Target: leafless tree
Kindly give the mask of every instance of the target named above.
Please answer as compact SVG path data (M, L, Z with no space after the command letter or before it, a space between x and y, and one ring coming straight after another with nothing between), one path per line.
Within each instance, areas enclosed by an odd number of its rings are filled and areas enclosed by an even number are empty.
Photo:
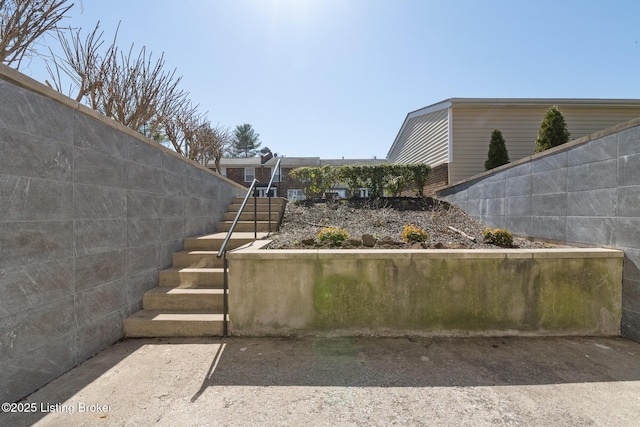
M58 38L64 57L58 57L50 48L51 56L51 61L45 64L57 91L64 93L62 73L71 79L71 86L67 92L68 96L73 97L72 91L77 90L75 98L77 102L84 100L92 109L98 110L102 99L102 86L106 79L107 65L113 62L112 57L115 53L115 41L117 37L117 30L112 43L102 55L99 50L104 44L102 37L105 32L99 32L100 21L83 42L81 38L81 29L75 31L71 28L57 31ZM65 32L69 32L69 37L65 36ZM51 86L49 80L45 82Z
M162 144L167 145L181 155L205 165L213 159L216 165L216 170L220 172L220 158L228 151L232 141L232 135L229 129L219 125L213 128L209 122L187 98L188 94L177 87L182 78L176 77L176 71L168 72L164 70L165 61L162 54L156 61L145 47L135 54L133 44L127 52L120 51L116 45L117 30L112 42L105 48L99 21L92 32L83 39L80 30L75 31L71 29L57 31L62 48L62 57L51 52L52 62L47 68L54 83L49 85L62 92L65 74L71 81L70 96L77 90L75 98L78 102L84 102L92 108Z
M212 160L216 163L216 171L220 172L220 160L229 149L232 141L232 134L228 127L219 125L212 127L209 121L201 114L190 104L183 104L176 114L167 118L162 124L162 128L167 139L171 144L171 148L180 154L205 166Z
M56 28L58 23L73 6L73 3L68 5L66 0L0 0L0 62L10 66L20 67L22 61L25 57L29 57L35 53L35 43L40 37Z
M192 159L196 155L191 148L195 145L196 132L202 121L202 116L197 110L197 106L193 106L189 103L184 103L179 109L162 121L162 126L166 137L171 144L171 148L178 153L184 156Z
M164 70L165 61L163 53L156 61L152 59L152 53L148 53L144 46L137 55L133 51L133 44L127 53L114 51L114 55L110 56L112 62L107 67L107 75L105 83L102 87L102 105L104 114L133 129L138 129L155 117L162 121L162 112L171 111L170 105L182 101L187 94L177 88L182 77L175 77L176 70L169 72Z
M77 90L76 100L85 102L92 108L122 124L135 130L144 130L145 136L152 136L158 131L157 126L164 122L165 118L174 115L186 102L187 93L177 88L181 78L176 76L176 70L166 72L165 67L164 53L156 60L144 45L136 54L133 44L127 52L119 50L116 44L117 33L110 45L101 53L103 43L103 32L99 32L99 22L92 32L83 40L80 31L58 32L63 52L63 57L52 55L53 65L47 67L57 90L63 91L62 74L68 75Z
M233 134L229 128L218 124L216 127L212 127L208 122L201 126L196 140L198 149L201 151L199 162L206 166L209 162L213 160L215 165L216 171L221 174L220 159L231 150L233 139Z

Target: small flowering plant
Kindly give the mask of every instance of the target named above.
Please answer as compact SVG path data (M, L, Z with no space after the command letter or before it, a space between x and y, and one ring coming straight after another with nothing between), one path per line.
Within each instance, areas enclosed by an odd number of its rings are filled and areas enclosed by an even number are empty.
M402 234L402 242L423 242L427 240L429 236L427 232L421 228L417 227L413 224L409 224L404 227Z
M502 229L494 228L487 228L483 231L483 235L486 242L493 244L498 246L509 247L513 246L513 237L511 233L506 230Z
M343 242L349 238L349 234L346 230L332 227L328 227L321 230L317 235L321 243L327 242L333 246L335 246L339 243Z

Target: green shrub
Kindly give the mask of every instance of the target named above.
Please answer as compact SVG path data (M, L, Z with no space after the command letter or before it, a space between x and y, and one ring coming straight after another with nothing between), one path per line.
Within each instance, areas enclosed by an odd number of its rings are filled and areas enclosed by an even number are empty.
M386 191L394 197L399 197L406 186L406 182L400 177L395 177L388 181L386 187Z
M548 109L541 123L541 124L536 141L536 147L535 152L541 152L551 148L565 143L569 141L570 134L566 127L566 124L563 116L556 106L554 106Z
M421 228L417 227L413 224L409 224L404 227L402 234L402 241L407 242L423 242L427 240L429 236L427 232Z
M327 165L320 167L302 167L291 170L289 176L300 183L303 188L306 197L310 199L320 197L333 188L338 181L345 184L353 196L359 194L359 188L369 188L371 197L382 197L385 189L395 196L399 195L411 185L418 196L423 196L423 189L431 169L427 164L376 164L374 165L349 165L334 167Z
M358 194L360 188L366 188L366 184L363 179L362 174L362 166L354 165L347 166L342 166L338 167L337 174L338 180L344 183L347 187L352 195Z
M388 176L388 165L384 164L380 164L378 165L366 165L361 167L363 179L365 183L365 187L369 189L371 197L382 197L385 186Z
M332 227L328 227L321 230L317 235L321 243L329 242L333 247L349 238L349 233L345 230Z
M509 158L507 149L505 141L500 130L497 129L492 132L490 143L489 145L488 158L485 162L485 170L489 170L503 165L509 163Z
M415 164L407 164L403 166L408 170L413 186L413 189L416 193L417 196L424 197L424 188L426 184L429 175L431 171L431 167L429 165L422 163Z
M306 198L311 199L320 197L334 187L338 178L336 168L327 165L320 167L302 167L293 169L289 172L289 176L293 179L300 182L303 188Z
M483 231L483 235L486 242L493 244L498 246L509 247L513 246L513 237L511 233L503 229L493 228L487 228Z

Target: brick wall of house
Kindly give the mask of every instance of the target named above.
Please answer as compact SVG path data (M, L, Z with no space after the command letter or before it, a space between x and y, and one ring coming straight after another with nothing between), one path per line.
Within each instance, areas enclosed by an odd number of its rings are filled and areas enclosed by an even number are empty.
M302 189L302 185L296 181L291 182L289 178L289 172L294 168L282 168L281 172L283 181L279 182L274 181L274 186L278 188L278 195L282 197L287 197L287 191L290 189ZM226 177L235 182L248 187L250 182L244 182L244 168L226 168ZM259 186L266 186L270 179L272 170L270 167L263 167L265 168L255 167L255 176L259 182Z
M444 163L433 168L431 172L428 177L426 185L424 190L424 194L428 196L433 196L437 190L447 187L449 185L448 178L448 164Z
M247 186L248 184L244 182L244 169L242 168L226 168L226 177L231 180L241 185L243 185Z

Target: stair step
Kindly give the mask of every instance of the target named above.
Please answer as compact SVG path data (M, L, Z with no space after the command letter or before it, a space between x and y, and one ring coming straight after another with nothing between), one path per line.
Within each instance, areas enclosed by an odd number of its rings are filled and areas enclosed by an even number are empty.
M160 271L159 276L159 287L165 287L194 288L218 288L223 287L224 273L222 268L171 268Z
M184 249L187 251L218 251L227 234L225 231L199 237L187 238L184 241ZM254 237L253 228L250 232L242 232L234 231L229 241L227 248L229 250L234 249L254 241ZM263 232L259 232L256 239L263 239L267 237L269 233Z
M156 287L146 292L143 297L143 306L145 310L206 310L210 312L223 312L224 294L223 289L209 288L202 288Z
M286 203L286 199L279 197L271 197L271 205L283 205ZM265 204L265 205L269 203L269 198L265 197L259 197L255 199L258 205ZM231 205L240 205L244 201L244 197L234 197ZM250 197L247 201L247 205L254 203L254 198Z
M172 266L175 268L223 268L223 259L217 257L218 251L183 251L174 253Z
M253 221L255 216L259 221L268 221L270 216L273 223L276 223L280 218L280 213L272 210L270 213L266 211L260 211L256 214L251 210L244 210L240 217L240 221ZM228 212L223 215L223 221L232 221L237 217L237 212Z
M238 221L234 230L241 232L250 232L254 230L254 227L257 227L258 232L269 232L269 221L257 221L257 226L254 226L254 221ZM218 222L217 229L221 231L229 231L232 225L232 221L225 221L223 222ZM277 223L272 221L271 226L271 231L273 232L277 231Z
M217 254L244 198L236 198L223 218L227 221L218 224L220 232L204 236L184 239L184 250L173 254L173 267L159 272L159 286L146 292L143 297L143 309L124 320L125 337L180 337L219 336L223 335L224 314L217 314L223 312L224 294L223 285L224 281L223 260L217 258ZM269 210L269 200L265 198L256 201L250 200L241 217L238 227L230 237L227 249L232 250L268 236L270 218L271 228L275 232L286 202L283 198L272 198ZM259 220L258 225L260 232L254 235L254 216Z
M255 209L255 211L260 212L269 212L269 204L258 204ZM276 213L280 214L283 208L282 205L272 204L270 211L272 213ZM228 207L228 212L237 213L242 205L240 204L233 204ZM244 209L242 213L250 212L254 212L254 208L252 203L251 205L247 204Z
M206 311L198 310L174 310L170 311L152 310L142 310L125 319L124 328L126 337L188 337L211 336L221 336L223 333L223 314L212 314Z

